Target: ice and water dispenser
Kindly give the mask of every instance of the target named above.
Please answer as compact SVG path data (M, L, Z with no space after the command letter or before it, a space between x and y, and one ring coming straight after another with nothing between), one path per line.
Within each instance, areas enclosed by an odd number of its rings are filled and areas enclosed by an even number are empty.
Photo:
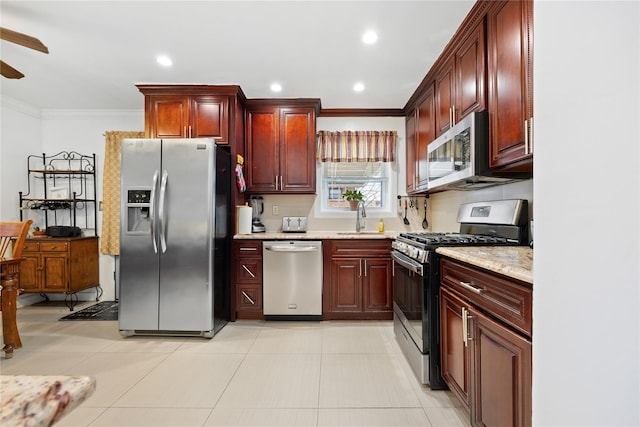
M149 233L151 229L150 204L151 196L151 189L128 189L127 194L126 225L127 227L126 232L131 234L144 233Z

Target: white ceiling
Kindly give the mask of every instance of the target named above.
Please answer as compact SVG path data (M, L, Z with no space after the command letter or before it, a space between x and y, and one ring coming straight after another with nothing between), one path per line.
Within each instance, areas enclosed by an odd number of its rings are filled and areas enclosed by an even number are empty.
M0 94L42 109L85 109L118 110L143 108L143 97L134 85L138 83L209 84L239 84L248 98L321 98L323 108L402 108L406 103L473 5L471 0L438 1L35 1L1 0L0 5L0 26L39 38L50 49L48 55L4 41L0 45L0 58L26 75L20 80L0 79ZM361 36L367 29L375 29L379 35L378 43L372 46L361 43ZM167 54L174 60L171 68L162 68L154 61L157 54ZM283 91L276 95L268 88L275 80L283 86ZM367 86L363 93L355 93L352 88L358 80Z

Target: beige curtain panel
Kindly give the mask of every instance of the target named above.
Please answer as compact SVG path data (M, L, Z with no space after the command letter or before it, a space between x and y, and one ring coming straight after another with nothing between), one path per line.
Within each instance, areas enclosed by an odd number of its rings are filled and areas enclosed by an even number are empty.
M393 162L395 159L395 155L397 140L397 131L318 131L318 140L317 159L321 162Z
M103 181L103 208L101 242L101 252L105 254L114 255L119 255L120 245L120 183L121 161L121 143L122 139L131 138L144 138L144 132L130 131L107 131L105 134L105 149Z

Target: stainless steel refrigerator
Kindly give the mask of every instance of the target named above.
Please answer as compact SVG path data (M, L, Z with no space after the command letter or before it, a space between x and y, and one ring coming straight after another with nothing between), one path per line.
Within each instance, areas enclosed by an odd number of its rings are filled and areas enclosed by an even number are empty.
M119 273L119 330L122 335L196 335L210 338L227 323L229 316L229 264L230 236L228 223L231 172L230 155L226 148L216 145L211 137L191 139L126 139L122 141L121 172L121 212Z

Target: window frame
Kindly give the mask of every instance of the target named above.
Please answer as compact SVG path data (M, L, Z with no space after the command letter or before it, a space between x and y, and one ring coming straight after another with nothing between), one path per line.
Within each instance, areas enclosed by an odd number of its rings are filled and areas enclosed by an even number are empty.
M317 218L355 218L357 212L346 209L345 210L326 207L326 200L328 200L328 187L325 182L323 174L325 165L321 162L317 162L316 172L317 194L316 201L314 204L314 216ZM397 192L398 176L398 161L393 162L385 162L388 166L387 189L385 198L383 195L383 207L367 207L367 217L372 218L385 218L395 216L397 212L396 203L398 191Z

